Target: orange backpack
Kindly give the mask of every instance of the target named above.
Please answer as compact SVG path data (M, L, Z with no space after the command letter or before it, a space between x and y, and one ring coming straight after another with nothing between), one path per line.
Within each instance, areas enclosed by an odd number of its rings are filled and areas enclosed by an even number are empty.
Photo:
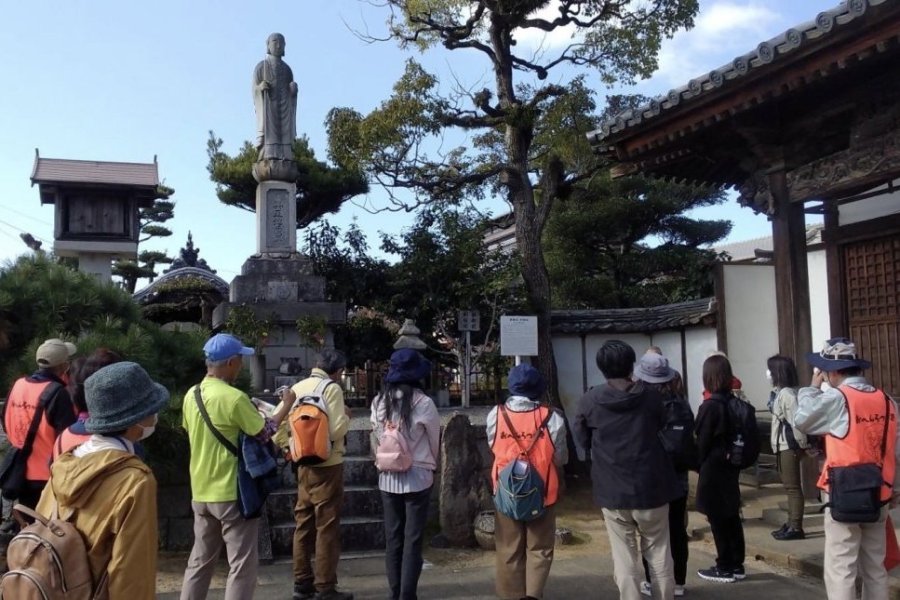
M321 463L329 458L332 445L328 412L324 397L324 392L328 385L336 383L332 380L323 378L312 393L297 399L288 417L290 433L290 445L291 459L296 463L303 465L309 465Z

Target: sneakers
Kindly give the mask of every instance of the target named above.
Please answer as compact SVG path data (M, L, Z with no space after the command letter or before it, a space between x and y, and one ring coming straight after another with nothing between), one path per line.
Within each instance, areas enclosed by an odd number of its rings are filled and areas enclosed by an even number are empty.
M732 571L735 580L740 581L746 579L746 575L745 570L743 565Z
M316 594L316 590L312 580L305 580L307 581L300 582L294 581L292 600L312 600Z
M777 536L781 534L788 529L789 529L789 525L785 522L779 529L771 531L771 536L772 534L773 538L778 539L778 537Z
M351 593L339 591L335 589L333 589L326 592L320 592L315 595L315 600L353 600L353 594Z
M791 527L787 527L781 531L772 533L772 535L775 540L781 541L785 541L805 539L805 533L802 529L798 529Z
M698 570L697 574L702 579L719 583L731 583L736 580L736 576L734 572L722 569L717 566L713 566L709 568ZM741 579L744 579L743 568L741 568L742 574Z
M642 581L640 587L640 593L645 596L650 597L652 596L652 587L650 582L646 581ZM681 597L685 595L685 589L684 585L678 585L676 584L674 588L674 596Z

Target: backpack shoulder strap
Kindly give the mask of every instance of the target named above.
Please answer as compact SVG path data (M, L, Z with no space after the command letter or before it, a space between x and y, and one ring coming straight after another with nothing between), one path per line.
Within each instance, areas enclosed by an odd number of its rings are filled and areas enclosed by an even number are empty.
M547 414L533 436L531 441L527 447L524 447L516 434L518 434L514 427L506 409L505 404L501 404L500 409L507 426L512 434L515 441L524 455L529 455L531 451L546 429L553 412L548 408Z
M209 429L214 436L229 452L235 456L239 455L237 447L228 440L225 437L212 423L206 408L202 399L202 394L198 383L194 389L195 401L202 418Z
M39 427L49 401L63 385L55 381L50 381L44 389L39 397L34 415L30 424L22 449L23 454L26 458L30 456Z
M890 401L887 394L882 391L885 401L885 409L886 407L884 430L881 445L881 461L883 465L885 457L891 412Z

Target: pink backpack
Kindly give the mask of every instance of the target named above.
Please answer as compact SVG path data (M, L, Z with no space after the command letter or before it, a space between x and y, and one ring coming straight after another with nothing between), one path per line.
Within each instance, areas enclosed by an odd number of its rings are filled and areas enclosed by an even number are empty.
M399 425L387 420L384 425L384 430L377 444L375 454L375 467L382 472L407 472L411 467L413 462L408 442Z

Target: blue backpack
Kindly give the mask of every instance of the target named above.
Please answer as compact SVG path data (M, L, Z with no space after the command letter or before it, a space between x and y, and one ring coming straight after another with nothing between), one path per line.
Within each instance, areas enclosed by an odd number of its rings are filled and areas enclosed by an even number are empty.
M498 475L494 497L495 508L500 513L514 520L523 522L533 520L544 514L545 482L529 459L529 454L537 442L545 433L549 420L553 413L549 409L546 417L534 434L528 447L523 447L507 413L505 407L501 405L500 410L513 437L520 448L520 454L501 469Z

